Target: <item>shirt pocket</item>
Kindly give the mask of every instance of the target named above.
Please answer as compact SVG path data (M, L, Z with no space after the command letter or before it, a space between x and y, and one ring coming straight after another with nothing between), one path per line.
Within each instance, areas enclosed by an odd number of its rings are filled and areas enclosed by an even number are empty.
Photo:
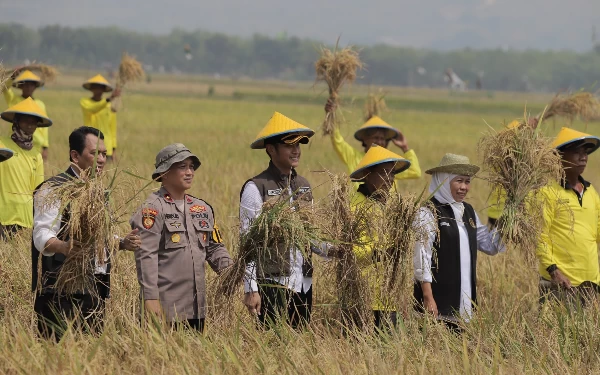
M201 219L199 220L194 220L193 225L196 231L199 240L200 246L205 248L208 246L213 227L212 223L207 219Z
M176 220L165 220L165 226L167 230L165 238L165 249L175 249L183 247L187 245L188 241L187 236L183 222L175 219Z

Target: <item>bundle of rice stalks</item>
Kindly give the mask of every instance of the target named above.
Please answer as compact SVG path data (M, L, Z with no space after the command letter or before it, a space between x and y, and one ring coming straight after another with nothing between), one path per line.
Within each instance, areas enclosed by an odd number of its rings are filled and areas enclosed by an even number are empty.
M44 82L48 83L49 82L54 82L60 73L55 67L48 65L40 63L33 63L22 68L21 70L29 70L34 72L38 72Z
M377 228L378 232L376 248L385 249L380 258L384 269L383 286L383 292L394 299L402 298L407 295L407 288L412 285L413 273L412 263L415 244L419 241L426 241L429 235L427 223L419 224L418 219L419 210L424 207L429 208L435 217L436 211L424 191L419 195L409 194L401 195L393 191L387 195ZM397 306L399 302L407 301L394 301Z
M370 93L365 103L364 114L364 121L366 122L374 116L381 116L382 113L387 110L385 99L385 94L381 89L376 93Z
M10 76L7 72L3 65L0 62L0 92L3 92L6 88L5 84L7 80L8 80Z
M233 264L224 271L217 279L218 284L216 288L218 295L231 296L237 289L245 277L246 265L252 262L258 279L265 279L264 268L272 267L279 263L289 263L290 249L298 249L307 257L311 243L320 242L321 235L319 228L315 225L316 219L316 212L310 204L302 204L298 201L291 205L288 198L283 198L272 202L265 203L258 217L253 219L248 229L240 235L239 247L238 252Z
M94 279L95 266L105 264L113 250L118 249L118 238L114 238L118 231L118 224L112 219L108 204L108 191L101 177L95 177L91 168L81 173L81 178L69 180L59 185L48 186L48 192L45 197L41 209L49 209L56 206L60 201L59 213L67 209L70 214L66 226L68 237L72 240L72 247L64 262L58 275L54 287L60 293L71 294L84 291L92 293L96 291ZM40 278L38 284L42 283Z
M592 119L600 111L600 103L596 97L590 92L579 92L569 95L556 95L543 113L537 116L538 119L543 120L557 116L558 117L564 117L571 121L573 121L578 116L585 121Z
M487 173L483 178L491 183L493 191L497 192L497 196L505 195L505 203L498 225L504 243L522 249L529 260L535 260L535 251L542 224L542 201L538 198L537 190L542 187L554 181L560 181L564 175L559 154L551 145L552 139L544 136L540 131L541 127L534 128L524 125L530 122L526 117L520 126L498 132L491 130L480 139L478 147L483 159L483 166Z
M363 68L363 64L360 60L358 52L351 47L347 47L339 50L337 44L333 51L323 47L321 49L321 55L315 64L316 72L316 82L326 82L329 88L329 98L333 103L335 108L339 108L339 91L345 82L354 82L357 76L357 70ZM333 111L326 114L322 128L325 135L331 134L337 125L337 119L336 112Z
M332 182L332 186L327 200L328 204L326 211L329 215L329 224L326 229L329 237L333 239L338 254L335 271L338 297L342 312L342 320L345 325L355 327L359 330L365 332L372 332L373 319L371 309L371 301L368 282L363 275L353 247L364 245L365 234L370 232L371 212L369 205L352 206L353 191L347 177L343 175L330 175Z
M117 90L121 90L129 83L133 83L142 81L144 79L145 75L142 64L133 57L125 52L122 56L121 62L119 66L119 72L117 77L116 86ZM120 108L121 104L120 96L119 97L111 101L111 108L116 112Z

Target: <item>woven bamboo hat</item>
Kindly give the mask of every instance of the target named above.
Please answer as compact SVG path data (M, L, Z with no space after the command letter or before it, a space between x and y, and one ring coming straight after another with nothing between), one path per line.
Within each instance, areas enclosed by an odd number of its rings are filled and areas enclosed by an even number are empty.
M112 86L110 84L102 75L99 74L95 76L87 80L87 81L83 83L82 87L87 90L90 90L92 84L96 84L105 86L105 92L109 92L113 90Z
M447 173L459 175L464 176L474 176L479 170L481 168L475 165L471 164L469 158L465 156L449 153L447 153L442 159L437 167L429 169L425 173L429 174L438 173Z
M40 87L44 85L44 83L42 79L38 76L29 70L25 70L19 74L14 80L12 84L13 87L17 87L21 84L27 82L31 82L35 83L37 87Z
M394 168L392 172L394 175L402 172L409 168L412 163L408 160L403 158L399 155L394 153L383 147L374 144L368 151L362 159L355 170L351 173L350 178L354 180L359 180L364 178L369 172L369 168L385 163L394 163Z
M0 114L1 118L8 122L13 123L16 115L28 115L38 117L40 121L37 126L40 127L48 127L52 125L52 121L47 115L45 110L38 105L31 97L28 98L9 108Z
M375 129L384 131L386 140L394 139L399 133L396 129L391 126L378 116L373 116L356 131L354 135L355 138L360 141L363 141L365 134L368 130Z
M259 133L250 147L253 149L260 149L265 148L265 141L272 138L279 137L285 143L291 144L300 143L306 144L314 134L313 130L285 116L278 112L275 112L269 121Z
M557 149L561 149L568 148L568 146L575 146L576 143L579 146L584 145L588 146L587 149L587 153L590 154L597 150L600 145L600 138L592 135L577 131L573 129L567 127L563 127L560 131L551 146Z
M13 155L14 154L13 151L7 148L0 148L0 162L6 161L6 160L10 159Z

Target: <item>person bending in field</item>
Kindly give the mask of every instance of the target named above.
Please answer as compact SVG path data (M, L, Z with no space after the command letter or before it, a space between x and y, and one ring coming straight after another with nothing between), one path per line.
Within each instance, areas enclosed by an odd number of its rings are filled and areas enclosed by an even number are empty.
M421 208L415 225L426 228L429 236L416 242L413 259L415 281L414 286L415 309L419 312L426 312L443 321L450 329L461 332L460 323L471 320L473 308L477 305L477 258L478 250L490 255L495 255L506 250L496 229L492 230L482 224L472 206L464 201L470 189L471 178L479 171L479 167L471 164L466 156L446 154L438 166L425 172L432 175L429 191L433 196L431 200L437 215L428 208Z
M31 228L33 224L32 207L32 193L36 186L44 180L44 167L42 157L39 151L33 147L33 135L38 127L48 127L53 124L45 112L33 99L29 97L6 110L0 115L2 119L12 124L12 135L0 137L0 147L11 149L15 154L12 158L0 164L0 238L5 238L16 233L22 228Z
M388 196L388 193L394 182L394 177L398 174L407 170L410 166L410 161L380 146L373 145L350 176L350 178L361 183L352 199L352 209L354 210L361 206L368 207L373 210L381 211ZM387 250L374 248L378 240L367 233L362 233L357 245L353 247L357 262L361 269L362 274L367 280L369 286L376 331L388 331L397 325L397 309L388 293L383 292L385 266L382 261L383 257L381 251ZM357 322L347 322L356 324Z
M387 148L390 141L402 150L406 159L410 161L411 167L403 173L396 175L395 181L406 179L417 179L421 177L421 171L416 153L408 147L408 142L405 136L399 131L388 124L377 116L373 116L355 132L354 137L362 143L363 151L357 150L345 141L338 128L335 129L331 137L332 144L339 157L345 164L349 173L353 172L365 154L372 145L376 145ZM334 102L329 99L324 109L327 112L332 112L336 110Z
M143 309L153 317L165 318L174 327L184 325L203 332L206 313L206 288L205 261L218 274L233 263L216 224L214 210L207 202L185 193L191 188L196 171L200 166L200 159L182 144L178 143L164 147L156 157L155 170L151 178L161 183L161 188L150 195L130 221L132 228L140 230L142 245L135 253L137 275L141 290Z
M8 107L12 107L24 100L31 97L42 110L47 113L45 103L37 98L32 98L36 89L44 85L44 81L38 76L30 71L19 68L14 71L9 80L5 84L5 89L3 95ZM38 127L33 135L33 147L36 151L40 152L44 161L47 160L48 154L49 142L48 127ZM10 86L21 89L21 95L16 95Z
M600 197L591 183L584 179L582 175L588 163L588 156L600 147L600 138L568 128L562 128L552 145L561 153L565 177L563 181L544 187L540 191L544 208L543 214L544 222L542 233L536 252L539 262L540 284L540 302L543 303L548 300L558 300L572 307L579 304L585 304L589 298L596 297L600 283L600 273L598 259L598 244L600 240Z
M83 119L84 125L99 129L105 136L105 143L107 150L107 161L113 160L113 154L117 147L117 116L111 107L110 101L120 96L120 90L112 88L106 79L100 75L96 75L83 83L83 88L92 92L92 98L81 98L80 104L83 114ZM103 93L113 92L110 97L103 99Z
M32 235L32 290L35 295L34 310L37 316L39 335L44 338L59 341L67 328L69 321L73 320L78 328L98 334L103 329L105 300L110 297L110 249L105 249L106 259L96 261L94 273L90 272L89 277L95 286L94 290L83 290L74 294L59 293L55 287L63 264L71 252L81 251L79 243L69 236L69 218L71 214L69 206L60 201L47 203L48 195L52 190L80 177L82 173L96 164L96 173L101 174L105 165L106 151L103 141L103 134L97 129L83 126L74 130L69 137L70 160L71 164L66 171L49 179L36 188L34 195L34 223ZM119 248L125 250L137 250L141 244L136 229L120 241Z
M312 306L312 276L313 270L310 255L314 252L325 257L331 248L327 243L319 246L311 245L305 256L301 249L291 248L280 251L273 250L264 255L264 259L256 259L246 264L246 276L244 282L244 303L251 314L257 315L262 325L267 328L272 324L282 322L289 324L293 328L302 328L310 322ZM300 144L307 144L314 131L303 125L276 112L251 145L251 149L265 149L270 159L267 169L244 183L240 193L240 228L242 233L248 231L254 219L259 216L265 203L285 200L292 204L312 204L312 192L310 182L296 172L301 156Z

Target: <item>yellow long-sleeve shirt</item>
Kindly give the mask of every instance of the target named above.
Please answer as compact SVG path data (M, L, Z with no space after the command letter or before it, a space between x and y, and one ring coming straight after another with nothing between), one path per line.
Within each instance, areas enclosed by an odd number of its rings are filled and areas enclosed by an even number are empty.
M41 128L37 128L33 136L33 143L36 150L41 152L42 148L49 148L49 140L48 127L43 127ZM12 80L9 80L6 84L6 88L3 92L3 95L8 107L11 107L26 99L21 96L17 96L11 88ZM39 99L34 99L37 105L41 107L47 113L45 104Z
M0 163L0 223L3 225L18 225L29 228L33 227L33 192L37 186L44 181L44 169L42 157L39 151L35 149L29 150L25 150L21 148L9 137L0 137L0 147L5 147L11 149L14 153L13 157L4 162Z
M339 157L347 167L348 173L352 173L356 168L364 156L364 152L357 150L345 141L339 130L335 129L331 137L332 144ZM408 150L404 155L405 158L411 162L410 168L403 172L395 175L395 181L406 179L416 179L420 178L422 174L418 159L414 150ZM354 184L357 189L359 184Z
M361 246L354 245L353 250L356 257L358 266L360 267L362 276L367 280L372 304L372 310L389 311L395 310L393 301L390 297L383 294L382 289L385 273L384 265L380 262L375 261L374 256L375 251L374 247L377 241L376 234L372 233L362 233L360 240ZM380 215L381 203L369 198L359 190L353 197L351 204L353 210L355 210L360 206L365 204L369 205L368 209L373 211L372 215Z
M585 187L584 193L581 197L569 186L564 187L556 183L540 189L540 198L543 199L544 207L543 213L544 224L537 251L537 255L539 262L539 271L542 277L548 280L552 279L546 270L551 264L556 264L561 273L567 277L573 286L577 286L586 281L590 281L600 285L600 275L598 257L598 242L600 242L600 197L592 185L581 179Z
M104 135L104 141L107 151L107 155L111 156L113 153L113 149L117 147L116 132L116 113L112 111L110 103L104 99L99 101L95 101L90 98L82 98L80 101L80 105L82 109L84 120L84 125L99 129Z

